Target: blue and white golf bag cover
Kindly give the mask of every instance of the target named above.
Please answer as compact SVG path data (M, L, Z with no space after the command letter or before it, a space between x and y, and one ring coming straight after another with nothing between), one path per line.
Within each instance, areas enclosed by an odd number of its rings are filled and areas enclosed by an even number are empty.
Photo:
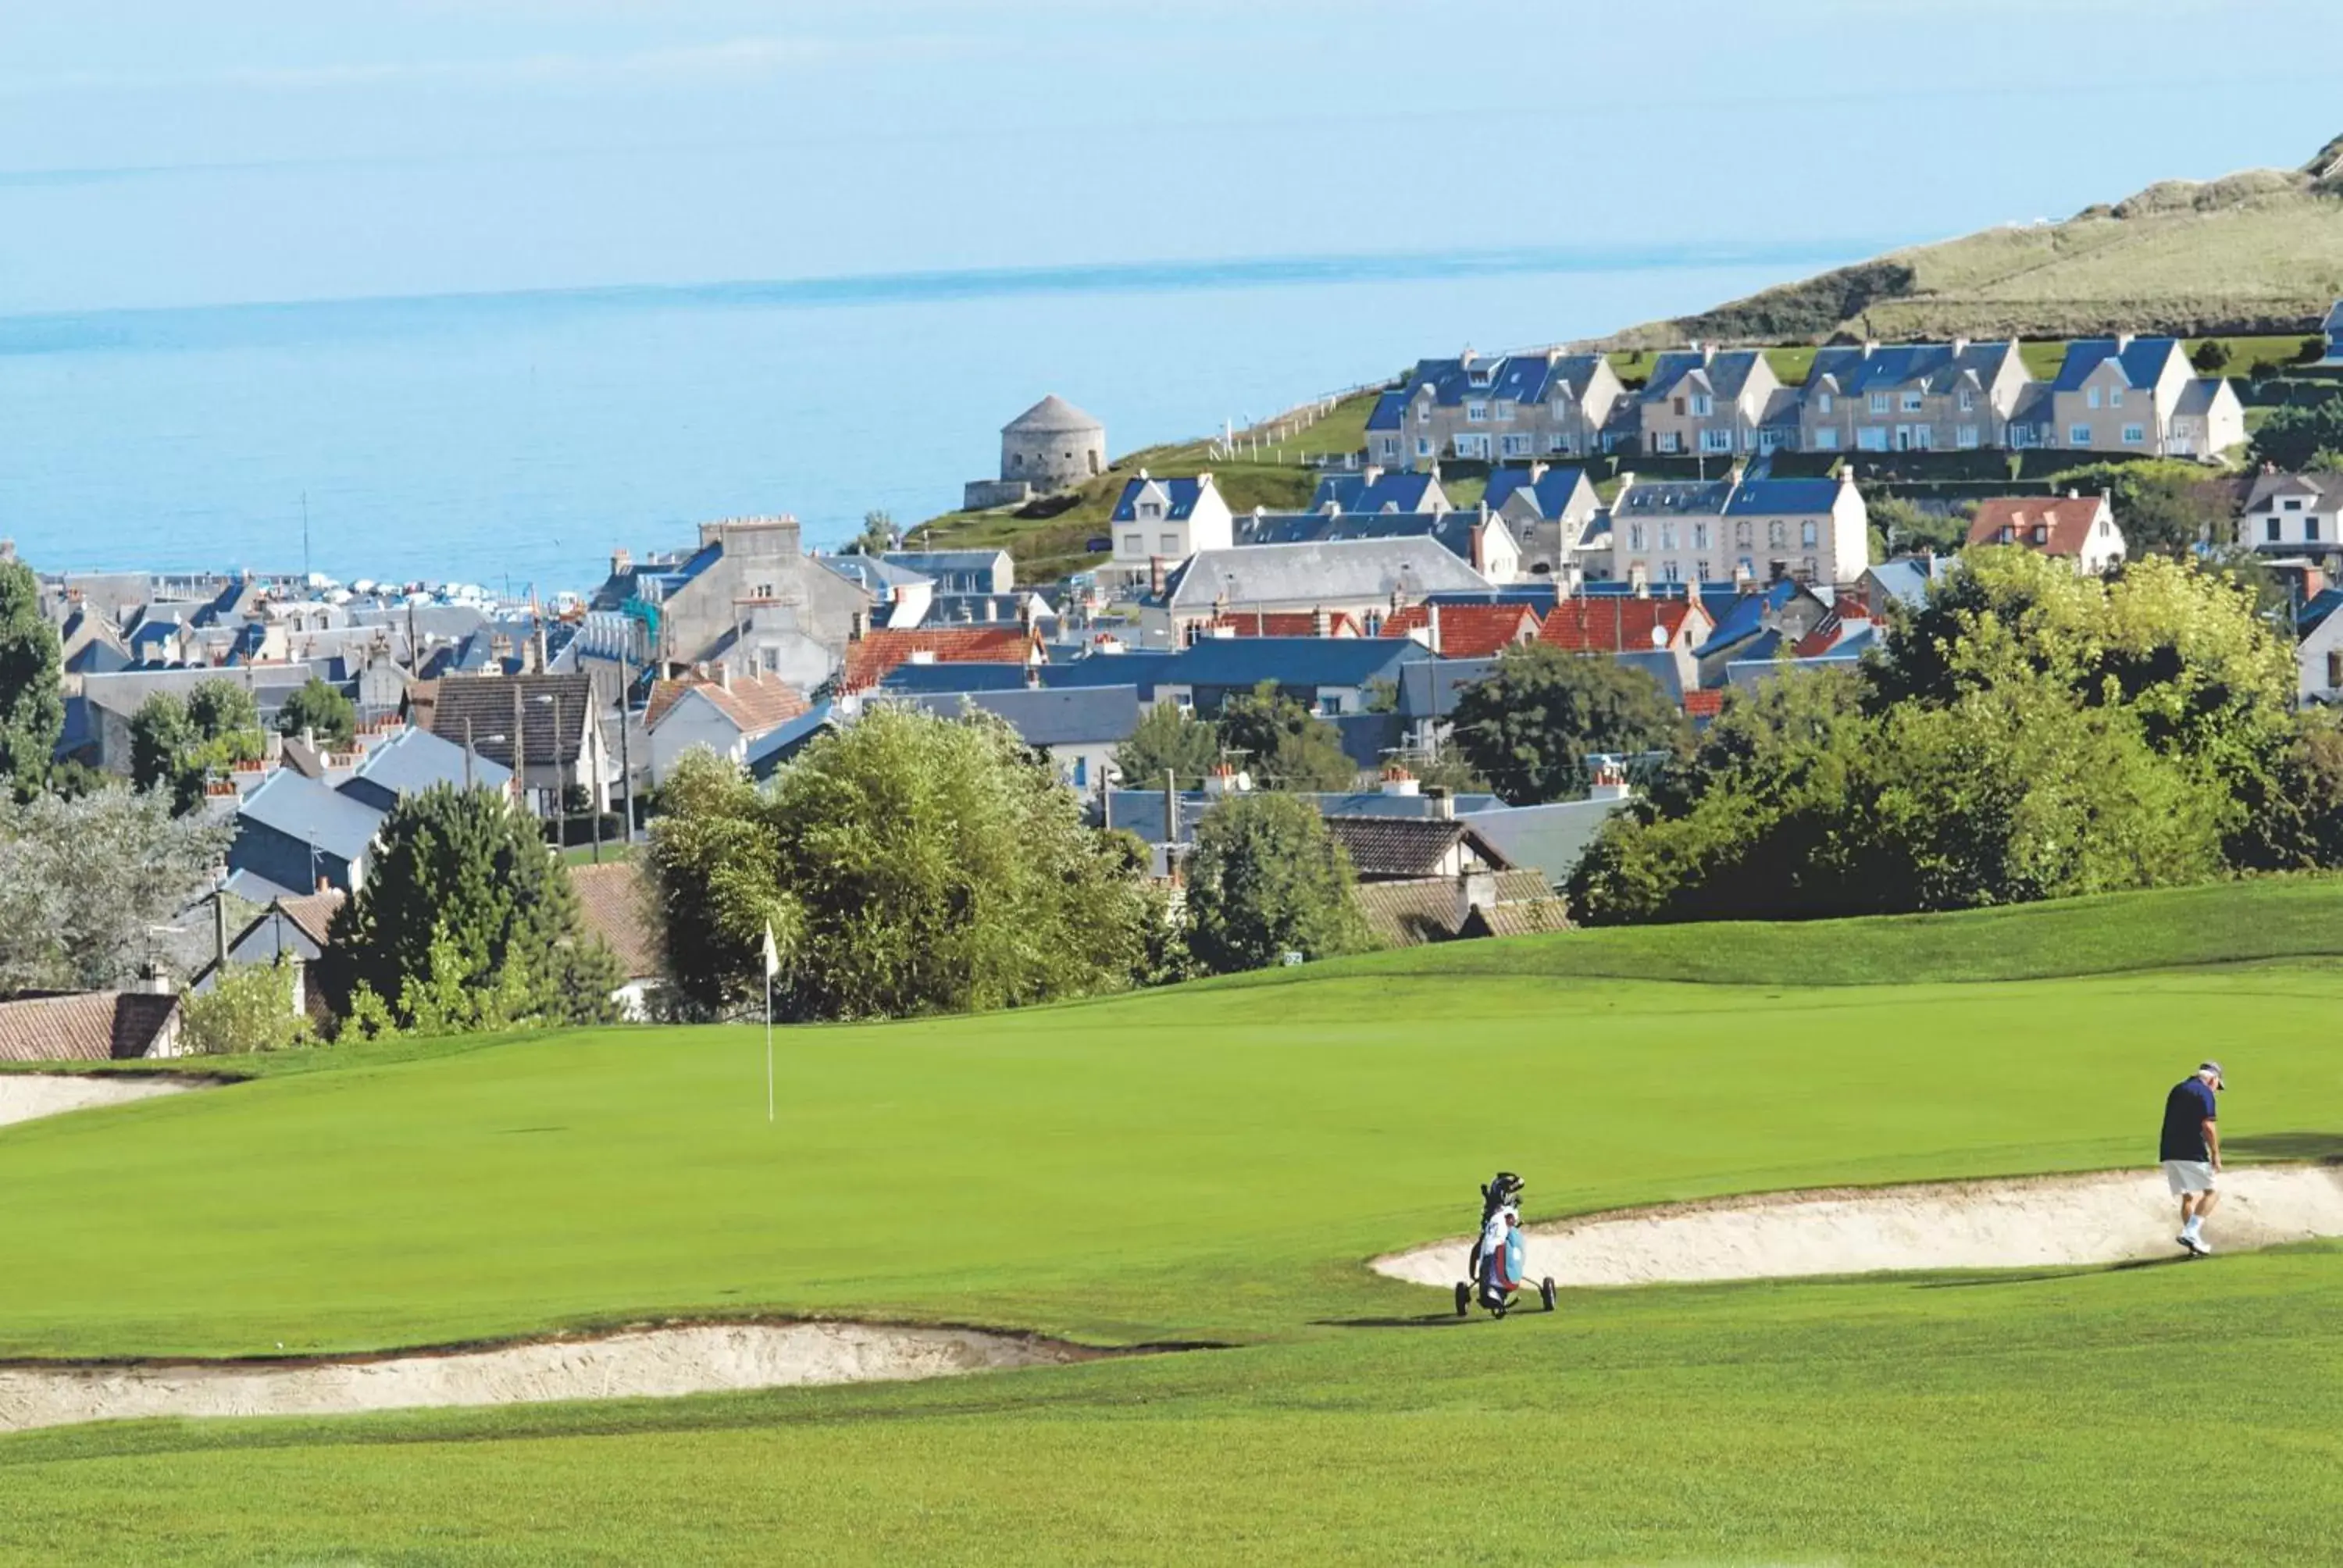
M1525 1243L1515 1210L1506 1206L1492 1213L1486 1221L1477 1252L1481 1271L1478 1282L1483 1302L1500 1302L1519 1287L1525 1271Z

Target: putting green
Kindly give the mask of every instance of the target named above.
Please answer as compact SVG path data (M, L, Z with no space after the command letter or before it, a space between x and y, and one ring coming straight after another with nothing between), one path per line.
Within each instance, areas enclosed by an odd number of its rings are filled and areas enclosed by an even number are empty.
M1443 1327L1425 1292L1368 1273L1364 1258L1463 1228L1479 1180L1502 1163L1531 1178L1531 1217L1721 1193L2146 1164L2164 1089L2205 1053L2229 1062L2228 1141L2242 1159L2343 1151L2343 1068L2330 1041L2343 972L2322 960L1958 984L1677 984L1572 976L1590 950L1617 965L1633 948L1610 937L1488 944L1030 1013L782 1034L779 1121L766 1125L756 1030L623 1030L297 1064L261 1081L0 1131L0 1256L8 1259L0 1355L229 1355L437 1343L654 1317L804 1312L1029 1328L1106 1343L1213 1340L1233 1351L998 1374L967 1383L289 1423L93 1428L0 1440L0 1551L69 1541L92 1560L733 1561L920 1554L970 1560L1384 1559L2011 1561L2320 1560L2343 1470L2330 1409L2343 1384L2332 1247L2164 1267L1574 1293L1560 1316ZM1990 972L2008 921L1953 920L1709 930L1715 954L1768 950L1855 979L1913 971L1912 947L1934 940L1952 973ZM2150 895L2037 915L2000 972L2055 972L2064 955L2133 951L2179 963L2170 903ZM2272 898L2343 948L2343 896L2328 881L2185 895L2219 958ZM2255 1456L2210 1511L2171 1485L2173 1422L2197 1442ZM1653 972L1683 961L1690 929L1654 935Z

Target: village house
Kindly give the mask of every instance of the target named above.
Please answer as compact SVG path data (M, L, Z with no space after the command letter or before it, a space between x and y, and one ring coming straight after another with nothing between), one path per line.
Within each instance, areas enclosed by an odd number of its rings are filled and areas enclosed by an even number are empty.
M2343 551L2343 473L2284 474L2265 472L2256 477L2237 525L2236 544L2262 555L2327 557Z
M1136 729L1143 711L1137 688L1128 685L1051 689L1031 686L957 693L932 693L902 699L939 716L952 718L970 710L990 714L1008 723L1026 746L1048 759L1061 783L1079 792L1089 792L1112 775L1114 752Z
M383 812L291 769L278 769L237 804L226 865L240 895L257 902L335 890L354 894L363 888Z
M1258 509L1236 520L1233 545L1241 547L1422 538L1434 540L1492 583L1513 582L1521 574L1521 550L1513 531L1483 504L1472 510L1271 513Z
M1657 455L1696 454L1727 456L1795 448L1798 439L1797 393L1783 387L1763 351L1755 349L1721 350L1710 344L1658 355L1651 376L1637 398L1644 453Z
M325 891L277 897L226 942L225 961L231 968L282 964L289 973L292 1012L323 1021L329 1010L309 975L309 967L319 960L329 941L331 921L347 899L338 888ZM205 994L217 984L222 970L218 957L195 972L186 989L193 994Z
M805 695L775 677L752 676L734 677L727 668L711 677L695 676L654 684L642 718L648 740L649 779L655 787L665 782L682 758L693 749L705 749L734 763L745 763L750 745L809 709Z
M619 781L618 763L604 736L601 702L591 678L583 673L546 675L458 677L417 683L409 693L409 721L448 743L518 773L523 805L534 815L548 819L561 814L565 791L582 789L594 813L609 810L612 787Z
M1836 346L1817 350L1801 396L1799 447L1806 452L1884 452L1972 450L2006 445L2007 428L2029 382L2015 341L1980 344L1956 339L1947 344Z
M1695 650L1710 638L1715 625L1703 605L1694 598L1606 593L1565 598L1547 612L1541 624L1538 640L1574 653L1603 653L1646 668L1674 698L1699 686L1699 669Z
M1428 467L1445 457L1517 462L1544 455L1583 456L1604 449L1603 434L1625 391L1603 355L1546 352L1484 359L1468 349L1456 358L1421 360L1402 387L1380 397L1366 423L1368 457L1377 464Z
M1436 591L1485 592L1491 585L1464 560L1429 537L1397 538L1225 548L1200 550L1166 577L1163 590L1141 603L1141 628L1151 639L1177 646L1227 614L1314 612L1352 615L1371 637L1390 612Z
M702 524L696 550L633 560L625 550L612 554L610 575L592 597L575 641L577 668L595 677L607 699L644 668L667 676L694 666L725 665L739 674L769 674L807 690L828 679L843 661L847 645L870 626L876 596L803 554L797 519L779 516Z
M2212 457L2246 439L2242 405L2227 381L2195 376L2178 338L2137 338L2126 335L2113 338L2080 339L2070 344L2058 375L2051 384L2053 433L2056 447L2069 450L2126 452L2159 456Z
M1209 472L1192 477L1155 478L1145 470L1125 483L1110 520L1111 545L1107 576L1122 584L1157 583L1166 568L1201 551L1227 549L1232 542L1233 517Z
M1550 466L1542 462L1491 471L1483 501L1503 520L1520 548L1519 575L1525 577L1566 577L1578 561L1581 542L1600 509L1600 498L1581 467Z
M2123 561L2127 544L2115 522L2108 495L2086 497L2071 494L2065 498L1997 498L1979 503L1966 542L1970 546L2018 546L2055 558L2071 561L2078 575L2099 575Z
M1015 588L1014 560L1006 549L975 548L920 551L899 550L887 552L877 558L890 567L919 575L931 583L937 595L980 594L990 595L1010 594Z
M656 992L664 983L649 894L637 862L628 860L574 866L568 868L584 931L608 950L617 962L622 981L612 996L622 1018L639 1022L651 1018Z
M1357 472L1330 474L1319 481L1310 505L1310 510L1334 513L1444 513L1453 508L1435 472L1388 471L1372 463Z
M1830 479L1745 479L1735 477L1714 481L1643 481L1629 474L1611 507L1610 575L1632 585L1669 586L1716 583L1763 583L1783 578L1829 585L1855 580L1869 564L1868 510L1851 477Z
M180 999L165 987L158 990L99 991L24 998L0 1002L0 1062L86 1061L170 1058L182 1055L179 1040L182 1020Z

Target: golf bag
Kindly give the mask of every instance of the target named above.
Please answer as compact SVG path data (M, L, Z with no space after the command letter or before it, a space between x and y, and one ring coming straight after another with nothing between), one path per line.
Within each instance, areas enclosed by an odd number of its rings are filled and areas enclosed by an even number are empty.
M1486 1310L1502 1313L1523 1282L1525 1264L1525 1242L1520 1229L1518 1206L1524 1184L1512 1172L1502 1172L1482 1189L1483 1206L1482 1233L1473 1251L1469 1272L1479 1303Z

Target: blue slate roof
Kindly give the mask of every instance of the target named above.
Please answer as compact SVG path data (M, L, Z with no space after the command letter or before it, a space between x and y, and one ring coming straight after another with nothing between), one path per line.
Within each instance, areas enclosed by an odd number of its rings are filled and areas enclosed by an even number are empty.
M923 665L906 663L896 667L881 678L879 689L889 693L914 696L1022 689L1026 683L1026 667L1022 662L951 661Z
M440 783L459 789L465 785L466 763L463 747L424 729L410 728L371 750L345 788L362 780L398 797L422 793ZM470 764L472 779L477 787L492 790L502 789L510 780L509 769L475 752ZM356 797L363 801L370 798L361 792Z
M1335 793L1294 792L1294 798L1315 806L1322 815L1332 817L1390 817L1420 819L1433 817L1435 801L1430 796L1395 797L1374 791ZM1111 792L1113 827L1133 832L1153 844L1166 841L1164 793L1158 789L1120 789ZM1179 793L1180 842L1192 842L1198 819L1217 802L1202 791L1182 789ZM1481 817L1504 809L1502 801L1493 794L1462 794L1453 797L1453 809L1458 819L1471 818L1476 827Z
M1141 489L1151 485L1161 488L1166 498L1166 514L1161 520L1181 521L1191 518L1202 491L1202 485L1197 477L1153 477L1145 478L1134 477L1127 480L1111 518L1115 524L1139 520L1134 510L1137 498Z
M239 820L249 820L272 829L293 839L314 844L317 849L347 862L361 859L382 821L382 813L287 768L278 769L242 801L237 813Z
M1460 691L1485 678L1496 667L1496 658L1433 658L1403 666L1399 679L1399 712L1408 718L1443 718L1453 712Z
M1930 561L1913 558L1896 558L1870 568L1869 572L1886 594L1901 604L1915 606L1924 602L1931 580L1941 580L1956 566L1956 558L1946 557Z
M1682 669L1674 654L1660 650L1630 650L1613 656L1620 666L1644 670L1657 680L1672 702L1681 705L1683 695Z
M2130 387L2146 387L2157 382L2170 358L2181 353L2180 340L2170 337L2140 337L2124 347L2115 338L2078 339L2072 342L2053 386L2055 391L2071 391L2080 388L2088 376L2109 359L2117 360Z
M1402 407L1429 385L1437 406L1456 407L1470 398L1506 399L1523 404L1545 401L1566 384L1574 395L1583 394L1602 359L1595 354L1563 355L1554 358L1539 354L1491 358L1476 358L1468 367L1461 357L1419 360L1402 395Z
M2325 318L2324 330L2329 337L2343 335L2343 300L2338 300Z
M1678 515L1721 515L1735 487L1730 479L1708 480L1638 480L1615 499L1612 509L1614 516Z
M1728 516L1817 514L1829 512L1836 501L1841 486L1838 480L1828 478L1745 479L1735 487L1725 509Z
M1530 469L1523 467L1502 467L1493 470L1487 481L1483 500L1492 511L1499 509L1518 491L1525 491L1534 506L1536 517L1545 519L1558 518L1584 479L1583 470L1575 467L1554 467L1547 468L1533 482Z
M1403 427L1409 394L1403 388L1381 392L1366 420L1365 428L1369 431L1398 430Z
M844 721L834 702L824 701L749 744L744 760L752 778L769 779L778 768L791 759L822 733L840 728Z
M1186 687L1249 688L1266 680L1289 688L1363 687L1375 680L1396 680L1400 666L1432 657L1428 649L1408 638L1207 638L1176 655L1158 682Z
M1381 473L1371 478L1363 473L1333 474L1321 479L1310 504L1313 512L1332 506L1342 513L1423 513L1432 511L1435 498L1445 506L1437 478L1429 474L1401 472Z
M1123 741L1136 729L1143 710L1135 687L1127 685L1060 689L1006 689L961 694L932 694L909 699L923 709L947 717L959 717L966 705L997 715L1011 723L1027 745L1034 747L1092 745Z
M1859 346L1829 347L1817 351L1805 385L1811 389L1827 377L1843 395L1851 396L1916 384L1932 392L1950 391L1966 372L1974 372L1981 385L1992 380L2016 346L2008 343L1971 344L1956 351L1951 344L1909 344L1875 347L1867 353Z
M2296 623L2298 636L2307 635L2325 621L2343 602L2343 588L2328 588L2306 601L2297 613Z
M1674 351L1658 356L1640 398L1645 404L1664 401L1673 396L1686 378L1704 372L1710 390L1723 402L1737 400L1762 358L1762 351L1752 349L1718 352L1705 361L1701 352L1687 350Z
M1244 547L1418 538L1431 538L1468 565L1473 558L1473 536L1480 516L1474 512L1390 511L1271 513L1245 516L1235 521L1232 542Z
M1796 593L1795 584L1785 581L1770 584L1757 592L1733 595L1733 603L1721 608L1703 599L1715 624L1709 638L1693 650L1695 659L1704 659L1729 648L1759 632L1762 619L1769 610L1779 611Z

